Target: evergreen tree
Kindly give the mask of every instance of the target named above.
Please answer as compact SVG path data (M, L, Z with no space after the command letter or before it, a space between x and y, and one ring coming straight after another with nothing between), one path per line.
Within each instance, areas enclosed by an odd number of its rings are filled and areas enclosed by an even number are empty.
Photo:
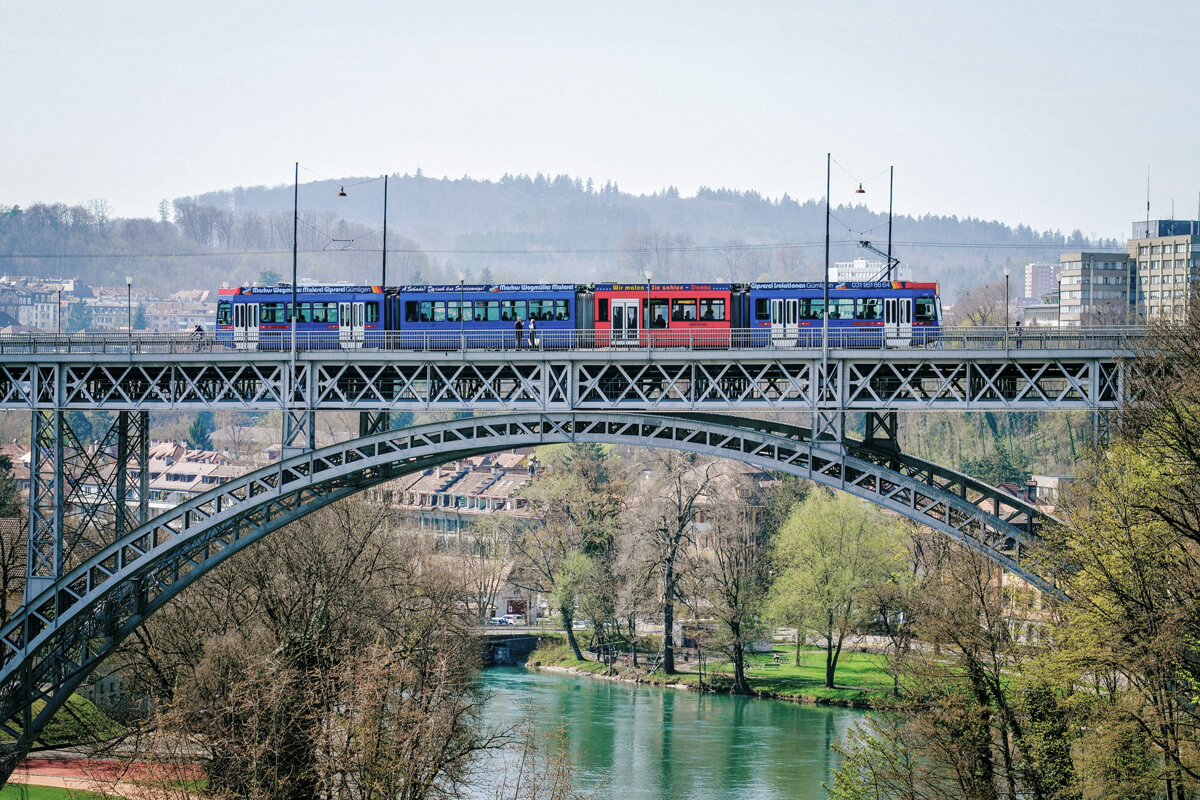
M194 449L207 450L212 450L211 434L215 429L212 411L201 411L197 415L190 427L188 433L189 441Z

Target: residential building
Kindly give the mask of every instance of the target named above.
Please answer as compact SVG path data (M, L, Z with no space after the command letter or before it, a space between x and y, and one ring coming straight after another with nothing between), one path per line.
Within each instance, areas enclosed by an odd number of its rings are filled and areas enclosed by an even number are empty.
M1071 326L1118 323L1131 321L1134 314L1130 304L1130 262L1127 254L1108 252L1073 252L1060 255L1059 294L1059 326Z
M1024 291L1021 304L1027 306L1041 303L1045 296L1057 291L1061 268L1061 264L1043 263L1034 262L1024 266Z
M1133 223L1133 236L1128 242L1128 260L1134 267L1135 281L1134 298L1138 316L1143 319L1158 319L1181 320L1187 312L1189 297L1200 277L1200 221L1180 220L1150 220Z

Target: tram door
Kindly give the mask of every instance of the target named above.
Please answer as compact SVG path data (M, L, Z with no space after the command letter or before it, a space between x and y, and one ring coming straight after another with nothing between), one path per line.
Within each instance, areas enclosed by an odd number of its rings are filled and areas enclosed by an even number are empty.
M637 344L639 340L640 299L613 299L611 305L611 340L613 344Z
M365 339L365 302L340 302L338 311L339 331L339 342L342 349L360 349Z
M237 303L233 307L234 327L233 334L235 349L244 350L250 350L257 349L259 338L259 305L255 303Z
M906 347L912 344L912 298L884 298L884 336L885 346L892 347Z
M795 341L798 336L798 299L778 299L771 299L771 335L772 341L780 341L784 340Z

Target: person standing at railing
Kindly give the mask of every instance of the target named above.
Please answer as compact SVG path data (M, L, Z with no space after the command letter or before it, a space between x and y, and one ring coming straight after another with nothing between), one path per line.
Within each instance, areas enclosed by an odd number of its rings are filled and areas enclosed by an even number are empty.
M515 340L515 345L516 349L520 349L522 345L523 329L523 324L521 319L518 315L514 324Z
M194 349L199 353L203 348L205 340L205 330L201 324L197 324L191 335L192 335Z
M535 334L535 320L532 315L529 320L528 329L528 339L529 347L532 349L536 347Z
M1018 319L1015 323L1014 334L1014 347L1019 350L1022 346L1022 339L1021 341L1022 330L1021 323Z

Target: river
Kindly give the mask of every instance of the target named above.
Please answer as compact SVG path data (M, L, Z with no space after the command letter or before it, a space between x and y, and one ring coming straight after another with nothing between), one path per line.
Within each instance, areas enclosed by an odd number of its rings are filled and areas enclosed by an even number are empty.
M518 723L532 705L539 727L546 732L564 720L578 787L606 800L730 800L748 798L759 800L815 800L827 797L821 783L829 780L834 759L829 746L863 713L855 710L639 686L555 673L532 672L522 669L492 669L484 671L484 684L491 693L485 712L485 723L495 729Z

